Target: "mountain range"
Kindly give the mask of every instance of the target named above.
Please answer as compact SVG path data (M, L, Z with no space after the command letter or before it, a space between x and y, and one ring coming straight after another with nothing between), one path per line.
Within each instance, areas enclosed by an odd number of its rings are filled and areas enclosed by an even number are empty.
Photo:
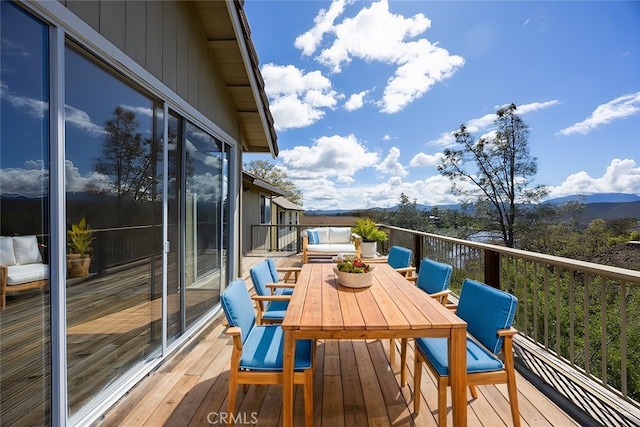
M572 201L582 202L585 206L580 216L582 222L587 224L594 219L599 218L606 220L610 220L618 218L634 217L640 220L640 195L623 193L598 193L600 194L582 195L574 195L546 200L542 202L557 205L566 203ZM342 215L351 213L355 210L306 210L304 215ZM429 211L436 207L439 209L461 209L461 204L440 205L436 206L417 204L417 209L421 211ZM366 210L388 210L392 211L397 210L398 206L388 208L372 208Z

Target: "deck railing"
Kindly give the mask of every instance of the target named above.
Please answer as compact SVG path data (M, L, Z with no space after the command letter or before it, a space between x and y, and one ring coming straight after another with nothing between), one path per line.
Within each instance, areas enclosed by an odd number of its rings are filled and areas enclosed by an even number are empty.
M477 279L516 295L519 301L515 324L521 335L562 362L625 400L636 408L640 408L640 390L638 378L640 374L640 322L636 321L640 308L640 271L631 270L482 243L452 238L379 224L389 233L390 238L384 245L383 251L391 245L400 245L414 249L414 264L419 267L419 259L427 257L454 265L452 289L458 292L464 277Z
M463 278L470 277L512 293L520 299L515 324L522 338L568 369L577 373L588 381L601 385L614 397L623 398L635 412L640 406L640 390L637 379L640 375L640 322L635 321L640 311L640 271L625 269L504 247L498 245L469 241L379 224L389 235L389 240L377 248L383 255L392 244L407 247L414 251L414 265L419 266L419 262L424 256L454 265L452 288L454 292L459 292ZM253 226L254 241L263 243L255 249L301 251L301 231L316 226ZM558 389L564 388L563 384L550 384Z

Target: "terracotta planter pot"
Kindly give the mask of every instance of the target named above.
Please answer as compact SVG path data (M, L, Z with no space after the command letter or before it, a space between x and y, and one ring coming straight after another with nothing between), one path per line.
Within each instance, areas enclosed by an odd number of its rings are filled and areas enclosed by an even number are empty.
M70 277L83 277L89 274L91 259L89 255L73 254L67 254L67 272Z

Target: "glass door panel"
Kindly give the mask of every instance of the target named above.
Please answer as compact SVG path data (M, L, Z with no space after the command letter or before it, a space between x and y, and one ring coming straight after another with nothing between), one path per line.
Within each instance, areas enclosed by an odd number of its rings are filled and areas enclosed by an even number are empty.
M0 5L0 165L0 266L0 281L7 279L8 289L2 284L0 319L0 425L39 425L48 423L50 411L50 347L50 325L49 242L49 74L48 27L10 2L2 1ZM27 272L28 277L19 277Z
M185 212L185 234L184 238L185 258L184 272L185 284L186 322L187 328L219 301L220 287L222 276L222 229L223 195L222 191L223 173L223 159L221 142L187 121L185 131L185 161L186 169L184 214Z

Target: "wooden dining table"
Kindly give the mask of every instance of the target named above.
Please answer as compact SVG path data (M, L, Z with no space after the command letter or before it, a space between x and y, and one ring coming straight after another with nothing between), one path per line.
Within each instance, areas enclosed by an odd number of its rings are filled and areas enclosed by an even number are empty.
M466 381L466 323L434 299L411 283L387 264L374 264L372 286L365 288L348 288L338 284L338 280L331 263L308 263L302 267L282 325L284 334L283 387L283 425L287 427L293 424L293 363L295 355L295 342L299 339L378 339L432 337L448 337L450 376L453 410L453 425L465 427L467 418Z

